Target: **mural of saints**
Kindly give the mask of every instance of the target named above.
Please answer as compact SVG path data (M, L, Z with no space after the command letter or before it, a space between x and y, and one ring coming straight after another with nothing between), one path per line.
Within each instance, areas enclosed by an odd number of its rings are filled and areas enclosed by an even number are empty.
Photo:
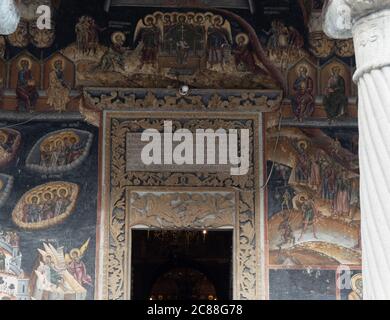
M291 99L293 111L295 116L298 121L302 122L304 118L311 116L314 110L315 104L315 99L313 93L314 84L313 80L308 73L308 69L306 65L301 65L298 69L298 77L295 81L293 86L294 94Z
M35 81L32 74L31 68L32 62L27 58L22 58L19 63L19 67L18 78L17 84L16 93L18 100L19 111L32 111L38 99L39 95L37 90Z
M346 95L346 87L345 80L340 73L341 73L341 68L336 66L332 68L332 73L328 81L327 87L325 89L324 105L327 115L328 119L332 122L337 118L345 114L348 103L348 99Z
M58 59L53 61L53 69L49 75L49 87L47 93L48 97L47 104L52 107L57 111L61 112L66 111L66 107L70 99L69 95L71 90L70 85L65 81L64 72L63 67L64 69L64 60Z

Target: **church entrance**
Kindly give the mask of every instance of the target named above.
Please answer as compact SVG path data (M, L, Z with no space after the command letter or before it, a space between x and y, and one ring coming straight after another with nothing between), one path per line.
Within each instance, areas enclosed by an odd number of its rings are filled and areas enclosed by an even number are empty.
M233 298L233 230L214 231L198 230L163 230L159 231L143 230L132 230L132 281L131 286L132 298L136 300L225 300Z

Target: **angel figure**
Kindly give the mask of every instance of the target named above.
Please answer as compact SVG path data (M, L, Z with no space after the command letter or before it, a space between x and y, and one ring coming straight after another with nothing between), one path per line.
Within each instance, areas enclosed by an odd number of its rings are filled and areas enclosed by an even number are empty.
M156 18L152 15L148 15L145 19L138 22L134 36L134 42L136 42L141 34L141 39L140 44L142 48L141 51L140 65L137 67L140 71L144 65L151 65L155 68L157 61L157 57L161 40L161 32L158 26L158 22Z
M68 272L72 275L81 286L87 285L92 286L92 280L91 276L87 274L86 266L82 260L87 249L88 249L90 238L79 248L75 248L70 251L70 253L65 255L65 260L67 267Z
M226 49L230 47L233 42L231 32L231 27L229 21L225 20L225 22L221 16L215 16L212 21L212 25L208 28L207 35L207 60L208 64L211 69L215 66L220 66L221 69L224 70L224 64L226 60Z

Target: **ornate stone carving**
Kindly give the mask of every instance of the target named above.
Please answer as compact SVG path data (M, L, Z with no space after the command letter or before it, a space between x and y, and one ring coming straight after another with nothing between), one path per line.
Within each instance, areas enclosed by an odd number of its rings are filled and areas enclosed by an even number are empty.
M91 108L97 111L106 110L132 110L143 110L147 108L153 110L171 110L175 109L186 110L231 110L269 112L275 111L279 107L282 100L282 91L244 91L240 90L234 91L221 90L220 92L213 90L192 90L188 96L183 96L179 94L177 90L171 89L166 90L162 89L158 90L130 89L112 89L88 88L84 90L84 98L87 105Z
M235 226L234 217L236 213L235 193L211 192L182 192L178 191L153 193L149 192L131 192L130 197L130 211L129 209L130 226L141 225L158 228L217 228L231 226Z
M150 128L163 129L164 115L154 113L154 118L141 118L118 113L106 114L105 127L106 180L103 182L107 188L104 197L104 208L101 212L107 212L107 216L103 219L108 222L105 237L108 245L105 250L102 269L104 285L101 298L112 299L127 299L129 292L127 288L128 274L127 264L129 253L127 242L128 232L126 209L129 204L126 194L130 188L144 188L149 186L171 188L195 187L200 188L226 188L226 190L236 190L238 196L236 225L237 253L235 272L235 298L244 300L251 299L259 299L260 295L258 289L260 285L257 280L260 266L256 249L261 241L255 227L255 220L256 212L255 199L259 197L257 173L258 159L257 144L259 143L257 135L258 122L256 117L250 116L234 118L220 114L213 117L209 115L206 119L197 119L195 114L190 115L184 113L172 118L175 126L192 129L203 127L212 128L243 128L250 129L251 148L250 155L252 161L250 170L246 176L233 176L221 174L181 173L160 172L156 173L142 172L126 172L126 134L136 132L143 128ZM231 200L221 199L214 204L218 206L226 206L230 211L232 206ZM204 205L202 209L216 211L210 203ZM170 221L179 226L184 222L179 222L170 215ZM153 226L159 226L155 218L147 219ZM139 202L133 202L133 208L140 208L142 215L142 207ZM191 219L197 222L196 215ZM203 195L205 201L210 197ZM111 149L111 154L106 152Z

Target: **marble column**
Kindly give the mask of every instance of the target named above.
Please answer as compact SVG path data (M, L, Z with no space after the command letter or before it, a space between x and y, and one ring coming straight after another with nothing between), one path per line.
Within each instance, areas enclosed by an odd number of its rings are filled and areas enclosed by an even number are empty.
M359 94L359 123L360 141L359 146L361 186L360 184L362 224L362 242L364 299L390 299L390 0L328 0L323 10L323 27L326 34L333 38L344 39L353 37L354 41L357 67L354 79L358 86Z
M15 4L14 0L0 0L0 35L6 35L14 33L19 23L20 17L19 12Z

